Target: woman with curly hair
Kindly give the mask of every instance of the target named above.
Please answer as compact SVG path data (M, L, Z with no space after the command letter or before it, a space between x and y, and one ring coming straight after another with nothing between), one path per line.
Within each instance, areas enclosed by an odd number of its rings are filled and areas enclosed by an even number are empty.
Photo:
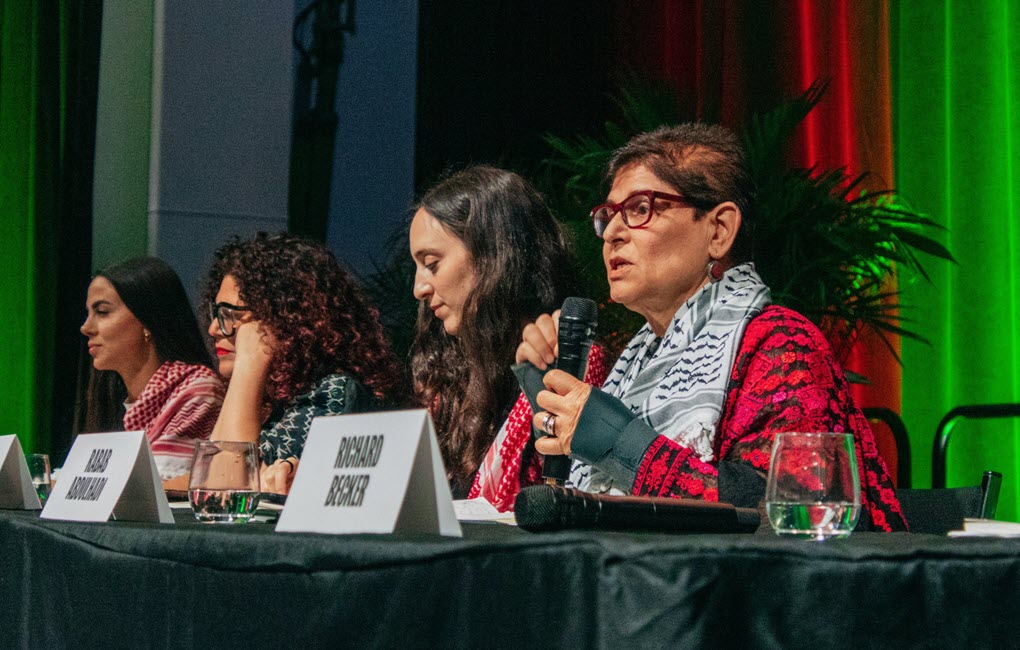
M484 497L502 511L510 510L520 487L541 481L542 467L531 440L531 410L511 370L522 328L540 314L558 308L577 286L566 238L539 193L519 174L479 165L453 174L425 194L410 225L410 251L416 265L414 295L420 306L412 352L413 385L416 399L431 411L454 497ZM586 380L602 384L605 373L601 349L593 346Z
M230 381L222 410L212 435L213 439L258 442L263 460L262 490L287 494L313 417L358 412L400 403L403 391L402 372L383 334L377 312L352 277L323 245L288 234L270 235L261 232L249 241L233 240L219 249L209 275L207 293L211 319L208 332L214 338L220 373Z

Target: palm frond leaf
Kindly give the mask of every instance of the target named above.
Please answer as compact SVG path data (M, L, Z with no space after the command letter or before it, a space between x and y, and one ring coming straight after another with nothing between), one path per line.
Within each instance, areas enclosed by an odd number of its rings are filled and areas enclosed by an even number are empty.
M824 96L829 81L821 80L811 85L804 93L750 118L741 133L751 171L758 188L758 216L751 230L757 270L772 289L774 301L800 311L828 332L851 341L861 329L872 329L895 356L889 335L925 341L902 316L898 292L889 289L895 278L918 277L932 281L917 254L956 263L950 251L936 236L946 229L927 215L914 211L892 190L865 190L868 173L850 176L846 169L792 168L785 164L787 149L799 125ZM552 153L544 163L550 198L556 197L565 223L573 230L580 255L591 255L589 288L602 303L603 321L622 346L642 321L619 305L610 304L598 243L591 235L586 210L604 196L604 168L613 151L637 133L684 120L675 107L682 105L672 92L631 79L616 92L615 101L621 120L607 123L601 133L569 136L546 135Z

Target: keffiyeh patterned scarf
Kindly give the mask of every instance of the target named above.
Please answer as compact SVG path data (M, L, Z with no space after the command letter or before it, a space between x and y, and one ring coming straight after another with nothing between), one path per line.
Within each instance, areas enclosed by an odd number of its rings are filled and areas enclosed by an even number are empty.
M516 497L521 488L541 482L542 470L537 453L532 458L531 466L521 469L523 451L532 437L532 424L533 412L526 396L522 392L486 454L477 472L468 499L484 497L501 512L512 511ZM594 386L601 386L606 377L605 352L596 343L591 349L584 381Z
M602 390L618 398L660 434L692 449L704 463L713 461L717 425L721 417L730 375L745 328L771 301L770 292L749 262L732 268L717 282L709 283L680 307L662 338L656 336L647 323L631 340L607 378ZM585 491L623 493L607 474L587 464L574 460L569 484Z
M124 426L127 431L144 430L162 478L167 480L189 471L196 441L208 439L215 424L224 396L223 384L214 371L204 366L188 364L180 361L164 362L147 383L137 400L128 406L124 419Z

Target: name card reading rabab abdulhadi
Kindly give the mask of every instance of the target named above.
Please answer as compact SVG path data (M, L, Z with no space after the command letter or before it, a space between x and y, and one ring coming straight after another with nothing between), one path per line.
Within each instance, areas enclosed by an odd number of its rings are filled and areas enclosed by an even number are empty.
M143 431L81 434L76 438L40 517L48 519L105 522L112 516L118 520L173 523L173 519L151 451Z

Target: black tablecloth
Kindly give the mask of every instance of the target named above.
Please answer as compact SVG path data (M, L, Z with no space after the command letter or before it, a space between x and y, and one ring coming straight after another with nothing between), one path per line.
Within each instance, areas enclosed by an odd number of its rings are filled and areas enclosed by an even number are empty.
M531 534L496 524L466 525L464 539L400 535L331 536L275 533L271 525L220 526L198 525L87 524L38 520L35 514L2 511L0 521L0 645L55 648L70 646L139 647L245 646L556 647L738 646L827 647L838 645L967 647L1016 644L1020 631L1020 540L962 539L906 534L862 534L821 543L762 535L676 535L588 533Z

